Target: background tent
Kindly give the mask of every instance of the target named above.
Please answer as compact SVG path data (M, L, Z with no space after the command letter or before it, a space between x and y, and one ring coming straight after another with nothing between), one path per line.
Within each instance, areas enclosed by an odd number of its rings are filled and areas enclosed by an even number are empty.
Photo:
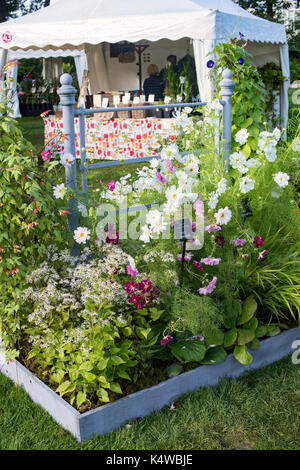
M130 42L148 41L155 57L157 49L165 49L166 41L187 41L192 38L200 95L202 100L209 100L211 91L211 87L206 66L207 56L217 42L227 40L229 36L237 37L241 31L249 42L248 50L254 55L254 62L257 66L272 61L281 65L283 74L286 78L282 88L281 101L281 109L282 125L286 125L288 113L289 62L286 34L284 26L257 17L244 10L230 0L182 0L178 2L171 0L126 0L84 0L61 0L53 5L28 15L0 24L0 46L3 50L0 56L0 65L6 61L6 50L64 50L84 49L87 57L87 63L91 76L91 93L111 89L116 76L124 78L129 71L122 67L117 72L111 61L108 44L126 40Z

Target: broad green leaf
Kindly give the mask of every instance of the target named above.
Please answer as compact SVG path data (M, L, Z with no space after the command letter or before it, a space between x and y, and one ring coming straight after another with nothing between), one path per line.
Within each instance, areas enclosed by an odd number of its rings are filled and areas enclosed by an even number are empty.
M277 335L280 334L281 331L279 327L276 327L272 328L272 329L268 331L267 336L272 337Z
M101 388L99 389L98 389L96 393L97 393L97 395L100 399L102 401L106 403L110 401L109 398L108 394L106 390L102 388Z
M254 297L255 296L249 296L244 302L243 301L242 312L238 319L237 325L241 325L249 321L254 315L257 309L257 303Z
M178 375L182 372L183 366L181 364L177 363L174 363L172 364L166 368L166 373L167 377L171 376L175 376L174 377Z
M206 349L205 345L199 340L195 340L185 341L183 340L171 345L171 351L174 356L181 362L199 362L203 359L205 355Z
M151 328L146 328L136 327L136 332L139 338L144 339L146 339L147 341L148 336L151 331Z
M117 365L124 364L125 362L121 357L117 356L112 356L111 358L110 356L109 362L113 365Z
M250 156L251 152L251 148L249 144L245 144L242 149L242 153L248 158Z
M110 389L111 391L119 394L123 394L123 393L119 384L120 383L115 382L111 382L113 383L110 383Z
M237 361L241 363L241 364L248 365L252 362L253 358L251 354L248 351L246 346L235 346L233 354Z
M97 378L98 377L94 374L90 372L88 372L82 371L81 374L85 380L89 381L87 382L92 382L96 380Z
M214 345L218 346L223 345L224 339L224 334L221 330L217 330L216 332L212 334L208 334L205 339L205 341L207 348L212 345Z
M256 331L256 330L258 326L258 321L256 317L252 317L249 321L243 324L243 328L250 329L248 330Z
M97 367L99 371L103 370L107 367L108 361L108 359L103 359L101 360L97 363Z
M227 348L232 346L235 342L237 338L237 329L235 328L231 330L226 332L224 335L224 348Z
M259 348L260 346L260 341L256 338L254 338L251 342L247 344L247 347L252 350L255 350Z
M255 332L251 330L244 328L240 328L239 330L238 328L238 333L237 344L240 346L247 344L247 343L252 341L255 337Z
M126 371L119 370L117 374L118 374L118 377L125 379L130 381L131 379L129 375Z
M260 325L262 326L258 326L255 332L255 336L258 338L260 338L266 335L268 331L268 329L266 325Z
M76 403L78 408L85 402L87 401L86 394L85 392L80 392L82 391L78 392L77 396L76 397Z
M125 336L127 337L132 335L133 332L132 328L128 327L126 327L121 330L124 335Z
M225 361L227 356L227 354L225 350L222 346L218 346L216 347L208 349L204 358L201 362L201 364L207 364L220 363Z

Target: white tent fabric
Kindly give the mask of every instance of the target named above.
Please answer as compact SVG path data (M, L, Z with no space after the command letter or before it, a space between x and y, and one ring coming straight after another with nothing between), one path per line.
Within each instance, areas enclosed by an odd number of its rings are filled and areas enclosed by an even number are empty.
M194 40L194 49L199 87L202 99L210 99L210 85L206 67L206 54L216 42L223 41L230 37L238 37L241 31L250 43L256 44L254 57L266 45L274 46L278 53L283 70L288 74L288 53L285 26L259 18L244 10L230 0L183 0L176 2L172 0L93 0L61 0L56 3L34 13L10 21L1 25L0 46L6 49L40 49L47 50L85 48L87 55L87 61L94 90L96 84L101 89L109 89L111 80L108 70L104 43L114 43L125 40L132 42L144 40L153 42L165 39L174 41L183 38L190 38ZM286 122L288 76L284 88L285 96L282 97L282 117Z

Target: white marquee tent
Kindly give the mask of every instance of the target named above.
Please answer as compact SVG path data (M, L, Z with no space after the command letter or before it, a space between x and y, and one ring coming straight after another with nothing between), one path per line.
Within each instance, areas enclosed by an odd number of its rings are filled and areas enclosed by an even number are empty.
M0 69L7 59L27 57L44 57L73 55L76 59L76 63L79 80L87 62L91 80L91 94L101 90L124 89L124 80L126 76L128 89L137 88L136 64L120 64L109 56L109 44L121 41L140 42L150 44L151 62L163 67L167 54L181 52L183 56L191 46L195 60L200 95L202 100L209 100L211 89L206 63L208 59L207 55L218 41L225 41L230 37L238 37L240 31L249 42L247 49L253 56L253 62L259 66L271 61L281 65L283 74L286 78L282 88L280 108L283 126L287 123L288 109L289 66L288 48L285 29L283 25L261 19L244 10L230 0L103 0L60 0L48 7L28 15L0 24Z

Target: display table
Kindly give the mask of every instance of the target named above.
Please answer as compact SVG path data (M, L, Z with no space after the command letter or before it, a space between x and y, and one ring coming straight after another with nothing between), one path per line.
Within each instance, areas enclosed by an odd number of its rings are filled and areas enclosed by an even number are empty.
M161 140L167 138L175 139L175 135L173 119L158 119L154 118L144 119L121 119L109 120L90 118L85 118L85 125L86 133L85 137L86 141L87 158L113 160L139 158L153 156L157 156ZM50 116L44 119L45 129L45 147L50 150L58 146L58 150L60 153L64 151L63 143L61 138L63 128L62 119ZM75 117L75 128L76 156L80 157L79 119Z

